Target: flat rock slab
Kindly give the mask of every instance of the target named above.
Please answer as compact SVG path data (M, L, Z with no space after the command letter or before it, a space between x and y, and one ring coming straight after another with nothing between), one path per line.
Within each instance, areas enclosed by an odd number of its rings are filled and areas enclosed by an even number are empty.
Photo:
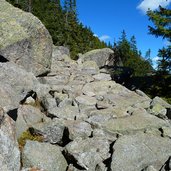
M110 74L100 73L98 74L93 76L94 79L97 80L101 80L110 81L111 79L111 78Z
M79 105L95 105L97 102L95 97L85 96L87 95L82 95L80 96L79 96L75 98L76 102L78 102Z
M170 149L171 144L171 140L168 138L163 138L158 136L145 134L143 133L138 133L140 134L130 135L126 135L119 138L116 142L113 147L114 151L112 159L111 167L112 171L139 171L145 168L150 165L153 165L158 171L167 160L171 154L171 147Z
M131 133L137 131L144 131L149 128L154 128L158 129L162 127L163 126L168 126L168 123L165 121L156 117L156 116L151 115L148 113L143 109L139 109L136 111L130 116L125 117L116 119L112 119L105 122L102 125L103 128L108 131L121 133L126 134Z
M67 163L61 152L59 147L46 143L41 143L34 141L27 141L25 146L23 150L22 157L23 165L25 168L30 167L35 167L49 171L66 171L67 165Z

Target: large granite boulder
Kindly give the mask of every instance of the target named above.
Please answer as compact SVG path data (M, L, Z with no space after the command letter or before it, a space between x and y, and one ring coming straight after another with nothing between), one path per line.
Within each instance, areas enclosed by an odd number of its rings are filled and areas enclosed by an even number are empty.
M51 63L52 47L52 40L50 34L38 18L37 18L30 13L27 13L17 8L15 8L4 0L0 0L0 37L0 55L9 61L11 61L20 65L24 66L25 70L33 72L37 76L47 72L50 68Z
M79 58L80 56L80 59L78 60L84 61L82 62L87 61L88 61L92 60L96 62L99 68L100 67L107 65L110 61L110 56L114 53L113 50L112 50L108 48L104 48L102 49L96 49L88 52L84 54L80 54Z
M161 170L160 169L167 160L171 154L171 150L170 145L171 147L171 142L169 138L165 138L149 134L137 133L139 134L123 136L117 140L113 147L114 151L112 158L111 169L114 171L126 171L124 170L131 171L138 171L142 170L148 166L153 165L157 170Z

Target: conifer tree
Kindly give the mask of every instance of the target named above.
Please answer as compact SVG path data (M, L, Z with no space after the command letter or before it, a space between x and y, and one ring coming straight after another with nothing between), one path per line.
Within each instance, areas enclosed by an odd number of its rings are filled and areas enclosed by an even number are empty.
M132 51L136 54L138 53L137 48L137 44L135 36L133 35L130 40L130 47Z
M171 43L171 10L169 9L164 8L160 6L159 5L159 9L154 11L149 10L147 13L148 17L149 15L149 20L150 20L153 22L154 26L155 27L149 26L149 32L157 37L161 37L169 42L169 44ZM161 59L159 60L158 69L164 72L170 72L171 70L171 45L170 45L169 45L165 48L163 48L159 50L159 56Z

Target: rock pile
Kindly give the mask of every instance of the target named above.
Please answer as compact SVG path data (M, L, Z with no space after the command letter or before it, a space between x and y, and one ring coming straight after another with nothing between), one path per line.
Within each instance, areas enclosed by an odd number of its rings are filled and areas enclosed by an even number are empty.
M53 46L52 57L46 56L46 51L42 57L51 61L50 73L37 76L36 72L32 72L18 63L13 61L14 57L10 54L4 53L4 47L0 46L0 54L3 58L0 63L0 108L0 170L7 171L77 171L81 170L98 171L166 171L171 170L171 163L170 159L171 153L171 126L170 122L171 114L171 105L167 103L158 97L151 99L139 90L131 91L111 80L111 77L105 69L99 69L103 64L106 65L112 51L108 49L95 50L81 55L77 62L70 59L68 48ZM45 42L41 42L37 45L37 49L49 43L49 35L44 35ZM0 0L0 3L6 6L20 14L20 10L13 8L3 0ZM34 59L30 58L30 54L24 54L29 60L28 65L34 66ZM0 12L5 16L3 9L0 6ZM17 48L23 48L18 43ZM34 51L34 45L29 51ZM14 51L16 46L12 44ZM39 39L42 35L37 35ZM10 47L6 45L6 50ZM98 57L102 59L98 62ZM27 21L24 16L23 20ZM21 21L19 17L17 21ZM27 65L28 59L25 61Z

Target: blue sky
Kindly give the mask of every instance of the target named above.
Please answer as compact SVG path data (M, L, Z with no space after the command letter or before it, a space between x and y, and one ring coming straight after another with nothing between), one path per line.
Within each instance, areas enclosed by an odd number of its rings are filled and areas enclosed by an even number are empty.
M164 41L160 38L156 38L148 33L148 26L153 24L147 19L149 18L145 15L148 8L153 10L157 9L160 4L165 7L171 4L171 0L114 0L77 0L77 5L78 17L81 22L85 25L90 27L94 33L102 40L106 41L106 42L110 41L112 43L120 37L123 29L126 31L128 39L133 35L136 37L138 49L142 51L142 55L145 55L145 53L150 47L151 51L151 57L156 60L158 49L165 45L167 41Z

